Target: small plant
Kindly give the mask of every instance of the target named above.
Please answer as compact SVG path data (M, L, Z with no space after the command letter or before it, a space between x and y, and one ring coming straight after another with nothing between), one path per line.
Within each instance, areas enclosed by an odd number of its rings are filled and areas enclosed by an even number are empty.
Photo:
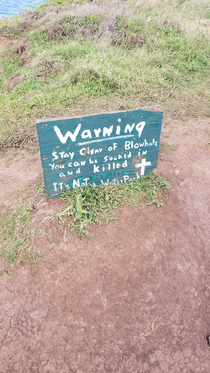
M97 32L99 28L99 21L97 17L93 15L90 16L86 15L84 17L78 20L78 25L81 27L85 26L89 28L92 28L94 32Z
M116 30L115 35L112 39L112 44L120 46L121 45L128 49L132 48L136 48L142 46L146 41L146 39L143 33L145 26L141 18L136 18L136 17L130 20L129 21L128 16L116 16L115 24L115 28Z
M39 44L43 43L47 41L47 33L45 27L41 27L39 28L38 28L32 31L31 32L27 37L27 39L35 43L39 43Z
M207 19L210 19L210 11L208 12L203 16Z
M38 191L40 195L45 195L45 188L44 183L40 183L36 185L36 190Z
M174 144L170 144L162 142L160 144L160 155L164 154L168 154L172 153L176 150L176 146Z
M128 17L126 16L116 16L116 19L115 26L118 31L120 31L125 28L128 28Z
M120 206L131 205L136 206L138 201L145 197L147 205L155 204L159 207L164 205L159 199L158 196L159 191L166 191L169 185L159 174L152 174L142 178L141 178L128 184L115 184L111 183L107 185L94 186L90 185L86 187L67 191L62 195L62 199L66 202L67 206L65 210L61 211L56 217L59 224L68 224L79 235L87 236L87 232L89 224L99 224L108 223L109 220L117 219L116 214L117 210Z

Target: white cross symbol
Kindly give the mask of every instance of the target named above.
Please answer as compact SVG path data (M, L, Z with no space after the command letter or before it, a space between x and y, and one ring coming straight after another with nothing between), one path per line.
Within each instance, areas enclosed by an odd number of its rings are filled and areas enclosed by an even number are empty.
M151 162L149 161L150 162L146 162L146 158L143 158L141 162L141 163L135 165L136 168L141 168L141 176L144 176L145 171L145 167L147 166L151 166Z

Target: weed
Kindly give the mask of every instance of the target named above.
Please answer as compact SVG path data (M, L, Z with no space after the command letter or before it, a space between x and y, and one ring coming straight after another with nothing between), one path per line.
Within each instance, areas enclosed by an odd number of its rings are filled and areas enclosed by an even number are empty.
M45 186L43 182L36 185L36 190L38 191L40 195L45 195Z
M87 27L92 28L94 32L97 32L99 28L99 22L98 17L97 17L93 15L90 16L86 15L84 17L78 20L78 23L80 27L86 26Z
M203 16L207 19L210 19L210 12L208 12Z
M44 43L46 42L48 38L47 37L47 33L45 27L40 27L30 32L30 34L26 38L32 42L39 44L39 45Z
M115 21L115 25L116 31L114 36L112 39L112 44L116 45L120 45L125 47L129 49L142 46L146 41L146 37L143 34L146 29L145 25L145 21L143 21L141 17L136 17L130 20L129 21L128 16L117 16Z
M120 30L124 29L128 28L128 16L119 16L119 14L116 18L115 26L118 31L122 31Z
M172 144L168 144L168 143L161 142L160 145L160 150L159 148L160 155L164 154L168 154L173 153L176 149L176 145Z
M138 201L145 197L147 205L155 204L159 207L163 205L158 196L159 191L166 191L169 185L159 174L152 174L150 175L127 184L115 184L111 183L107 185L95 186L89 185L83 188L77 188L63 193L62 198L66 203L67 205L66 209L57 214L56 218L59 224L68 223L73 230L79 235L87 236L87 232L89 224L101 224L117 218L116 213L118 208L127 204L137 206Z
M33 210L33 206L30 203L26 204L20 209L11 216L4 222L1 230L0 241L0 253L4 258L5 264L8 264L12 262L16 262L17 264L21 264L24 259L28 260L32 269L35 267L38 256L34 249L31 246L28 239L29 239L31 226L31 211Z

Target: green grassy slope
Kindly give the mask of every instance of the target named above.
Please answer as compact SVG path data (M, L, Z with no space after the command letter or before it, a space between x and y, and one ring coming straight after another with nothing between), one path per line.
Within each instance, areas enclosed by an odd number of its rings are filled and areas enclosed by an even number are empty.
M28 137L35 135L35 118L84 114L98 112L137 108L143 106L159 106L169 114L185 116L201 116L210 114L210 43L209 22L210 6L208 1L182 0L161 1L157 0L144 1L99 0L94 2L78 1L60 1L50 0L48 4L42 6L31 12L0 22L0 34L16 41L8 48L2 47L0 58L0 104L1 108L0 125L0 148L19 144ZM19 84L13 86L14 81Z

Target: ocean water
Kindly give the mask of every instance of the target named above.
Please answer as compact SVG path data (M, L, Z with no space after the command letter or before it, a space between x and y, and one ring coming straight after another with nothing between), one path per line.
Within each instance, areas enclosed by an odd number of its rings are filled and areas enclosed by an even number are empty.
M16 13L22 12L25 9L31 9L35 8L35 5L40 5L45 1L41 0L0 0L0 18L2 18L5 16L11 16L15 14Z

